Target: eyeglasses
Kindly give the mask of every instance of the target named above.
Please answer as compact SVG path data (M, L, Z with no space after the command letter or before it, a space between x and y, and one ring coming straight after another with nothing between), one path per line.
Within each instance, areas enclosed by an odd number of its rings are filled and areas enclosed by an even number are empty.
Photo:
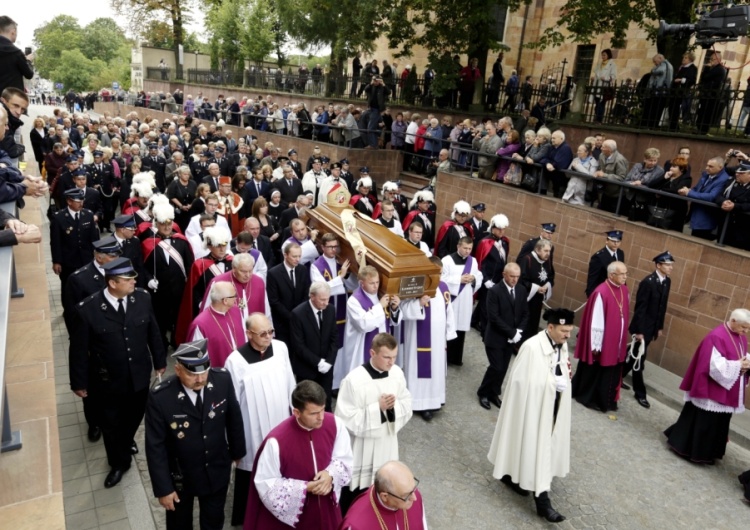
M337 249L341 247L338 245L327 245L323 248L332 249Z
M232 296L227 296L223 298L225 299L232 299L237 298L237 295L230 295Z
M408 502L411 497L415 492L420 482L416 477L413 477L415 482L415 485L413 490L408 493L405 497L401 497L392 493L388 491L385 491L387 494L404 502Z
M272 337L275 331L273 328L265 331L257 332L250 330L248 330L249 332L258 336L262 338Z

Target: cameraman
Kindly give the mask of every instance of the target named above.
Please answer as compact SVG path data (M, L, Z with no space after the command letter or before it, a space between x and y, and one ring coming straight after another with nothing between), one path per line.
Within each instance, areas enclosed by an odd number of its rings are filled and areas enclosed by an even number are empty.
M24 83L23 78L32 79L34 74L31 62L34 60L34 55L28 47L26 54L14 45L17 37L17 23L7 16L0 16L0 93L9 86L24 91Z
M386 108L386 103L391 91L388 87L384 85L382 78L378 75L374 75L371 82L365 89L369 108L366 136L367 144L365 148L374 149L378 149L378 139L380 135L380 122L381 124L380 112Z

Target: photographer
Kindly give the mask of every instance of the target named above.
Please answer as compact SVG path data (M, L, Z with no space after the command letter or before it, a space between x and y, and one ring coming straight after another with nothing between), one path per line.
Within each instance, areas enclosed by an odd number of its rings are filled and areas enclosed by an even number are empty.
M34 55L28 47L24 53L14 45L17 37L17 23L7 16L0 16L0 93L9 86L24 91L24 83L23 78L32 79L34 74L31 62L34 60Z

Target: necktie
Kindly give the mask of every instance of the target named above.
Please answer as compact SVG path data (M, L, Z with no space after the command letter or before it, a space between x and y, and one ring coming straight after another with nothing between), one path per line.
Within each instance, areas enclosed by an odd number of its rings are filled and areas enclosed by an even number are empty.
M257 184L256 182L257 192L258 197L260 197L261 193L261 186L259 182Z
M74 221L76 226L78 226L79 222L79 215L80 214L76 213L74 215Z
M121 298L122 299L118 299L118 314L122 317L126 316L125 315L124 300Z
M195 405L198 412L202 414L203 410L203 403L200 390L199 392L198 390Z
M317 314L318 318L318 322L319 328L323 329L322 328L322 311L318 309Z
M214 183L217 190L218 190L218 179L216 178L214 178Z
M515 299L514 288L511 288L510 291L511 298L514 302Z
M290 269L289 274L290 274L290 278L294 288L296 286L295 282L294 269Z

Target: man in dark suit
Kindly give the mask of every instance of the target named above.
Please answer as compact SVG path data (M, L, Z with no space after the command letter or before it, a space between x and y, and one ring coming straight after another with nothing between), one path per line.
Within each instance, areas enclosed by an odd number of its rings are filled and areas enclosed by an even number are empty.
M149 151L148 155L142 158L142 171L153 171L155 176L155 182L159 190L164 194L166 187L166 159L158 153L158 144L154 142L148 144Z
M208 167L209 167L208 159L209 159L207 151L202 151L199 156L199 160L195 162L191 162L190 165L193 178L196 182L202 182L203 180L209 173Z
M181 344L172 356L176 359L175 374L156 385L149 395L146 416L146 457L154 494L165 509L168 528L193 528L193 500L200 499L200 528L222 528L224 524L224 511L232 464L245 456L247 451L242 415L230 374L223 368L211 368L206 347L207 339Z
M91 211L94 215L95 222L101 227L101 221L103 214L103 207L100 192L92 187L87 186L88 174L84 169L78 169L73 172L73 180L75 187L83 191L83 209Z
M725 244L745 250L750 250L750 217L748 213L750 209L750 161L746 160L735 167L734 178L728 180L723 190L716 198L714 202L729 216L725 240ZM726 172L731 173L731 169Z
M248 217L245 221L244 226L244 230L250 233L254 239L253 247L257 249L263 256L269 269L274 265L275 261L274 253L271 240L266 236L260 233L261 229L260 222L256 219L252 217Z
M291 311L307 299L310 282L308 268L299 265L302 253L301 247L295 243L288 243L284 249L284 262L270 269L268 273L267 284L267 294L276 333L275 337L288 345L291 344L291 328L290 324L293 316Z
M503 214L495 214L488 225L489 232L478 244L479 248L475 254L482 276L483 285L477 293L477 304L472 316L472 325L483 335L486 328L487 317L486 302L487 292L495 285L502 282L505 266L509 259L509 240L504 234L506 229L509 225L509 219Z
M312 197L304 194L297 196L295 201L291 202L289 208L282 212L279 221L280 226L282 230L289 228L290 223L295 219L299 218L300 213L303 208L309 208L312 203Z
M624 252L620 249L623 233L620 229L606 232L607 238L605 247L601 249L592 255L589 262L586 291L585 292L587 299L594 290L597 287L607 279L607 266L614 261L619 261L624 263L625 257Z
M214 158L209 162L217 164L219 168L219 172L221 176L234 176L235 168L234 164L231 159L225 155L225 146L219 145L214 148Z
M243 192L243 199L245 203L245 216L249 218L252 214L252 207L253 203L257 198L262 197L269 201L271 189L271 184L264 180L262 170L257 167L253 174L253 178L246 182Z
M700 134L707 134L709 130L718 120L722 103L721 90L723 87L728 71L726 67L721 64L721 57L718 51L708 51L708 63L702 71L698 85L699 95L700 99L698 109L696 123L699 130Z
M93 242L99 239L99 233L94 219L94 215L91 211L83 209L83 191L75 187L65 192L67 207L55 213L50 226L50 240L53 268L53 272L60 277L62 290L68 278L73 272L89 262L93 251Z
M296 201L297 197L304 194L304 190L301 181L296 176L292 168L287 166L283 170L283 176L284 178L276 180L273 185L281 194L282 201L290 204Z
M332 412L331 404L333 377L333 369L338 349L338 335L334 305L330 303L330 286L325 282L319 281L311 284L309 291L309 301L303 302L292 311L291 327L290 358L293 371L298 382L307 379L314 381L321 385L326 392L326 411Z
M486 303L488 319L484 337L485 347L489 365L477 393L480 405L489 411L492 403L500 409L502 403L499 397L512 355L516 353L521 342L523 330L527 327L529 313L527 302L527 290L518 282L521 274L520 267L514 263L508 263L503 272L503 281L495 285L488 291Z
M220 169L219 165L214 162L211 162L208 167L208 175L202 178L201 182L209 185L211 193L217 193L219 189L219 185Z
M138 451L133 438L143 418L153 369L162 374L166 366L166 357L148 292L135 288L135 271L127 258L117 258L104 266L107 287L79 303L70 344L69 356L71 388L78 397L90 397L96 404L110 471L103 483L107 489L120 482L124 473L130 468L132 455Z
M632 378L635 397L638 403L645 408L650 408L650 404L647 399L646 388L644 383L643 374L649 344L662 335L671 284L670 276L674 265L674 257L667 251L660 254L653 259L655 266L655 271L642 280L638 288L634 313L629 326L629 332L635 335L637 342L633 351L628 356L623 372L623 379L632 369ZM634 357L641 352L642 356L636 361ZM629 386L623 383L622 387L627 390Z

